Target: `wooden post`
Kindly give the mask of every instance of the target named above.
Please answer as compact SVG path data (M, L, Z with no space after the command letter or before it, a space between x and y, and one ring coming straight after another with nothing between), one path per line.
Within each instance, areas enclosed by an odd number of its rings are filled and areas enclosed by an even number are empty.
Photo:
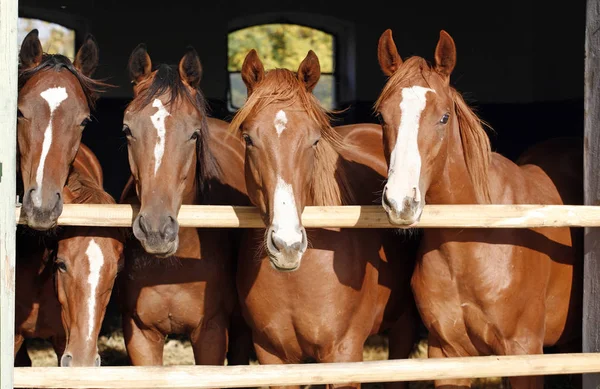
M596 0L587 0L585 46L584 123L584 200L586 205L600 205L600 76L600 2ZM584 254L583 339L583 352L600 352L600 285L600 228L585 228ZM600 374L588 374L583 376L583 389L597 389L600 385Z
M15 241L16 225L15 220L16 186L16 125L18 82L18 45L17 38L18 16L18 0L0 0L0 177L0 389L13 389L14 344L15 262Z

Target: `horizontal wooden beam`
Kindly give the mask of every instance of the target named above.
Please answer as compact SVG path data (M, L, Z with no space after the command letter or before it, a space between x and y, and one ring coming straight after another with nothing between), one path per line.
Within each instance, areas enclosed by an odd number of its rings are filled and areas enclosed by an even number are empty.
M419 223L413 227L422 228L518 228L575 226L588 227L600 227L600 206L566 205L426 205ZM382 207L377 205L369 206L306 207L302 216L302 222L305 227L320 228L329 227L352 228L393 228L397 227L390 224ZM230 228L263 228L264 224L256 207L183 205L177 219L181 227ZM138 212L137 208L130 205L120 204L114 205L70 204L64 206L63 212L58 221L58 225L76 225L130 227ZM27 223L25 217L18 206L16 212L17 222L21 224Z
M600 353L566 354L474 357L434 359L412 359L342 363L237 366L185 366L133 367L129 366L90 368L31 367L15 368L14 383L16 388L34 387L39 388L108 388L112 389L163 388L228 388L284 385L337 384L352 382L370 383L374 382L419 381L442 379L571 374L600 372Z

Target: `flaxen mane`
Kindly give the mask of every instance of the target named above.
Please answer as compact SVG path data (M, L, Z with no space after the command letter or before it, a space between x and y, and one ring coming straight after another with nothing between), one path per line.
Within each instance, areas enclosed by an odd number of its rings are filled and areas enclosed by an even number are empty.
M59 72L66 69L76 77L80 84L90 108L91 109L95 108L95 104L99 94L105 91L105 88L114 86L99 80L95 80L84 75L76 69L70 59L65 56L58 54L50 54L44 53L40 64L32 68L23 69L19 69L18 79L19 91L31 77L41 71L47 70L51 70Z
M321 131L321 140L316 148L316 161L312 183L312 189L315 205L323 206L330 205L341 205L353 203L353 197L347 177L339 162L339 151L346 147L340 136L330 124L331 112L325 109L314 95L306 91L304 84L299 81L295 73L287 69L274 69L267 72L262 80L235 115L230 124L230 130L237 133L247 119L259 114L262 110L271 104L283 104L289 106L298 101L310 120L314 122Z
M472 183L474 187L478 203L491 203L488 179L489 166L492 156L489 138L484 130L484 126L490 127L477 116L464 100L459 92L453 87L449 86L454 105L455 113L458 121L465 162ZM417 78L423 79L429 86L429 78L436 73L422 57L410 57L402 65L388 80L374 106L375 111L379 110L381 103Z
M166 106L175 106L181 102L186 101L193 105L200 113L202 117L202 125L200 131L200 135L197 140L197 149L199 188L201 194L205 194L209 179L217 177L221 177L221 170L216 160L209 149L207 141L209 136L208 132L207 111L207 104L203 94L198 88L192 93L189 88L182 80L176 67L164 64L159 65L153 76L142 80L138 85L140 92L131 102L126 109L135 111L152 104L153 100L166 95L168 100L162 102Z

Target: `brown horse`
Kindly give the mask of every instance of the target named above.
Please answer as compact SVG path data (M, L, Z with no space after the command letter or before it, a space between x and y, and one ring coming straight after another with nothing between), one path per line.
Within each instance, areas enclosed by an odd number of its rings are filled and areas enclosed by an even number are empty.
M248 91L248 99L232 120L231 129L240 133L246 144L245 163L246 184L251 201L258 208L267 228L263 230L249 230L241 248L237 276L238 291L244 314L253 332L253 341L260 364L297 363L312 360L319 362L362 361L364 342L368 336L390 329L390 358L406 358L412 349L414 329L412 302L408 280L413 255L410 245L400 245L392 230L378 229L346 229L330 228L307 230L302 226L300 217L305 206L331 206L373 201L374 194L381 186L381 175L358 162L361 149L346 150L342 136L330 125L329 114L311 93L320 78L320 66L317 56L310 50L295 73L286 69L276 69L266 72L255 50L250 50L243 63L242 76ZM380 161L379 168L386 166L381 145L365 142L364 147L371 145L376 149L362 152ZM369 131L376 131L377 126L367 127L361 137L355 127L344 127L347 137L368 138ZM354 156L346 160L343 154ZM347 384L357 388L361 384Z
M62 366L100 366L97 344L98 336L117 273L123 258L123 232L120 228L80 226L61 229L56 237L46 238L47 247L32 244L31 236L22 235L18 238L27 240L27 244L21 245L16 272L16 321L15 352L17 365L31 365L25 349L21 347L26 337L50 338ZM85 145L81 144L61 196L67 204L115 204L114 199L102 189L102 172L99 162L91 151Z
M189 47L177 66L161 64L153 71L151 60L144 45L140 44L130 55L129 70L134 86L134 98L126 108L123 130L127 138L129 159L132 177L122 196L122 202L139 203L140 210L133 224L134 239L128 243L126 251L126 270L121 284L123 292L122 308L125 342L132 365L162 365L164 341L167 334L187 334L191 339L196 364L223 365L228 347L228 336L235 338L238 334L230 334L230 327L243 328L243 322L235 321L237 300L234 273L239 230L180 228L176 220L181 204L245 204L241 151L243 147L240 140L229 134L229 142L211 143L214 136L226 140L227 126L214 121L216 134L209 134L206 104L199 86L202 72L200 60L195 50ZM248 363L250 342L247 338L245 347L239 345L228 357L229 364ZM223 172L238 171L236 179Z
M389 172L382 201L390 221L406 229L418 222L425 204L547 204L580 203L582 142L550 142L533 148L520 159L528 164L518 165L490 150L490 142L480 120L449 82L456 60L455 42L445 31L441 31L435 52L435 63L431 65L418 55L403 61L398 54L390 29L380 36L378 51L379 65L389 78L376 104L376 110L382 121ZM418 308L429 333L429 357L452 357L486 355L541 354L545 346L561 346L563 350L579 351L581 310L580 246L574 242L569 228L496 229L425 229L423 234L419 257L412 279L412 286ZM511 377L512 388L539 387L543 385L542 377ZM436 381L436 386L470 386L470 380Z
M90 119L90 112L99 93L106 84L90 78L98 64L98 48L92 34L86 37L73 63L67 58L58 54L51 55L43 53L41 44L38 38L38 30L34 29L24 38L19 55L18 125L17 130L19 163L17 165L22 178L23 211L27 217L28 226L38 230L47 230L55 226L58 217L61 213L63 201L61 193L69 172L69 166L75 157L80 143L83 130Z

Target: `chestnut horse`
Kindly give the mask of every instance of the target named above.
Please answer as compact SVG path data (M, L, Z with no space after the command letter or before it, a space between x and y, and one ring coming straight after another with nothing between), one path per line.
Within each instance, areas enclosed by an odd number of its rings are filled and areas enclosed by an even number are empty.
M37 230L49 230L55 226L58 217L62 211L62 189L65 184L71 163L75 157L80 143L83 129L90 120L90 111L93 107L98 94L106 84L90 78L96 68L98 61L98 47L92 35L87 35L72 64L68 58L58 54L51 55L43 53L41 44L38 38L38 30L34 29L25 36L20 49L17 138L20 176L19 183L22 200L22 210L27 217L28 226Z
M182 204L246 204L242 168L242 141L229 134L230 143L211 144L211 136L225 137L227 127L215 121L212 130L221 131L220 135L209 134L206 103L199 87L202 71L200 60L194 48L189 47L177 66L161 64L154 71L145 45L139 44L129 58L129 70L134 86L134 98L125 109L123 130L127 139L129 160L132 178L124 190L121 201L139 205L139 212L133 223L134 239L128 242L126 252L126 270L121 285L124 338L132 365L162 365L165 336L172 334L187 334L191 341L196 364L222 365L225 361L229 337L238 337L235 329L244 328L240 313L236 316L237 297L234 276L239 230L179 228L176 217ZM241 345L232 339L231 343L237 346L228 357L228 364L248 364L251 345L248 332L246 341ZM223 172L238 171L236 179Z
M82 226L61 228L57 236L46 239L47 247L32 244L31 236L20 234L18 238L27 241L21 245L16 270L16 322L15 347L16 365L27 366L31 365L25 349L21 347L26 337L50 338L62 366L100 366L97 344L98 336L117 273L123 259L123 232L120 228ZM91 151L81 143L61 196L67 204L115 204L114 200L102 187L102 172L99 162Z
M244 314L250 326L257 356L261 364L297 363L312 360L319 362L362 361L365 340L371 335L390 329L390 358L407 358L412 348L415 320L408 280L414 255L409 244L401 245L391 229L349 229L329 228L306 230L301 224L301 215L305 206L331 206L373 201L374 194L381 186L377 173L363 165L343 158L344 152L349 154L339 133L330 125L329 114L311 93L320 78L319 60L313 51L309 51L296 73L286 69L274 69L266 72L255 50L250 50L243 63L242 76L248 91L248 99L232 119L231 129L240 133L246 144L245 161L245 177L250 200L258 208L267 229L248 230L240 250L237 277L238 291ZM367 152L385 162L380 142ZM351 127L343 129L352 137ZM361 383L353 383L346 386L359 387ZM359 154L361 149L353 149L353 154Z
M391 223L403 228L414 226L419 220L425 204L580 204L582 142L552 141L534 148L520 158L528 164L519 165L490 150L490 143L481 121L449 82L456 60L455 43L448 33L441 31L435 52L435 63L431 65L418 55L402 61L389 29L380 36L378 51L379 65L389 78L376 103L375 109L382 122L389 169L388 181L384 189L382 203ZM412 287L418 308L429 333L429 357L459 357L464 356L541 354L545 346L559 346L564 350L579 351L581 312L581 249L568 228L488 229L442 229L424 229L417 265L412 278ZM509 379L513 388L543 387L543 377L517 377ZM470 386L470 380L435 381L436 386Z

